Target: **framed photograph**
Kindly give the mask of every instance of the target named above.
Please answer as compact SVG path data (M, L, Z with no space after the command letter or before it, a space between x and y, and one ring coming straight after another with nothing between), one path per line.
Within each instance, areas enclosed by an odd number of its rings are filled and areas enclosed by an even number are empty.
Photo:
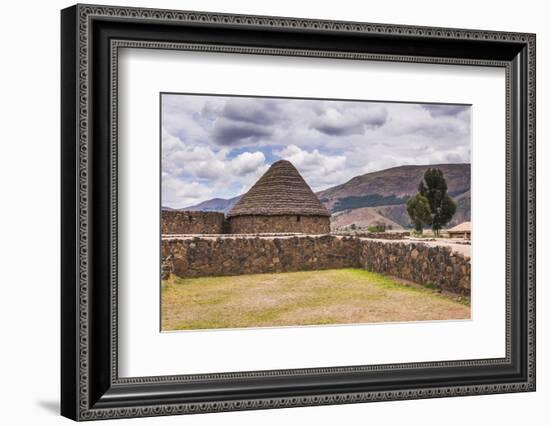
M62 85L62 273L61 292L62 340L61 413L68 418L85 420L535 391L535 34L516 33L86 5L77 5L61 11Z

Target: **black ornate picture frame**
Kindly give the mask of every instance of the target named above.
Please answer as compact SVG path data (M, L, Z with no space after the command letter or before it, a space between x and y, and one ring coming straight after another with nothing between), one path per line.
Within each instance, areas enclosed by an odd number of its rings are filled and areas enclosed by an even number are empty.
M61 155L62 224L61 341L61 414L75 420L84 420L274 408L531 391L535 391L535 34L347 22L85 5L77 5L61 11L62 88ZM506 352L505 358L380 365L328 366L322 368L148 377L120 378L118 374L117 279L117 124L118 52L121 47L207 51L266 55L501 67L506 71Z

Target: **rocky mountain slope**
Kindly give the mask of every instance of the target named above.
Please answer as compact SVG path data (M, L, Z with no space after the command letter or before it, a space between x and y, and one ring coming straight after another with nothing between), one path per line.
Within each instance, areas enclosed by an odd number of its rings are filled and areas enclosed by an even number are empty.
M408 198L416 194L418 185L425 171L430 167L439 168L443 173L447 181L449 193L458 204L456 213L449 226L453 226L464 221L470 220L470 191L471 173L469 164L438 164L440 165L401 166L357 176L345 183L317 193L321 201L333 214L332 223L335 228L350 225L354 223L359 226L367 226L373 223L382 222L395 228L409 226L410 222L406 210L406 202Z
M216 198L205 201L198 204L181 209L179 210L208 211L216 211L226 213L236 204L241 197L241 195L228 199Z

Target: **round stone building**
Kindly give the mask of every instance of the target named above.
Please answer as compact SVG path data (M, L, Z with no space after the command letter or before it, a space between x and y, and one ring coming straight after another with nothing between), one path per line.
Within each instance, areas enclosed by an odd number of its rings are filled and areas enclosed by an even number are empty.
M227 214L230 232L238 234L280 233L328 234L330 230L330 214L317 197L291 162L284 160L274 162L269 169L234 206Z

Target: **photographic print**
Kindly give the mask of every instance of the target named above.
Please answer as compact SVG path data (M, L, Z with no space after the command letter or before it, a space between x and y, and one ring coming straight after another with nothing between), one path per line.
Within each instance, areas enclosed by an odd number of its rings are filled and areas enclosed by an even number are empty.
M76 421L483 395L536 391L536 155L536 37L533 33L372 23L77 4L62 10L61 18L61 414Z
M160 93L161 147L161 331L380 323L470 319L471 264L471 105L351 100L261 97L202 94Z

